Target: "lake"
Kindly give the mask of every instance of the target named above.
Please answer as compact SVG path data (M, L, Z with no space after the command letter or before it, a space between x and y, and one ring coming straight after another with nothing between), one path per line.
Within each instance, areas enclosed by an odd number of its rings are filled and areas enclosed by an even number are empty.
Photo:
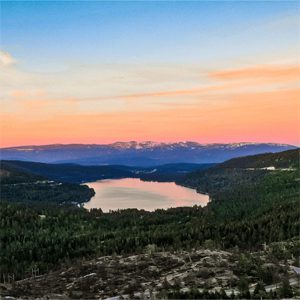
M84 204L84 207L88 209L95 208L100 208L105 212L112 210L132 208L143 209L149 211L153 211L156 209L166 209L172 207L192 206L195 205L205 206L209 200L209 196L204 194L197 193L196 190L176 185L174 182L147 182L134 178L124 178L126 179L108 180L102 180L85 184L95 190L95 196L88 202Z

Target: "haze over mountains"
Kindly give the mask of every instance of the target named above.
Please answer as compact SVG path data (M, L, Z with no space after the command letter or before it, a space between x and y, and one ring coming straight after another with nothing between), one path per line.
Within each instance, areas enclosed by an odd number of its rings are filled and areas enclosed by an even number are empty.
M114 164L136 166L153 166L171 163L218 163L232 158L269 152L278 152L298 148L292 145L271 143L256 143L202 144L195 142L159 143L149 141L143 142L132 142L118 142L110 144L60 144L37 146L26 146L3 148L0 151L0 158L3 160L19 160L50 163L73 163L85 165L95 165Z

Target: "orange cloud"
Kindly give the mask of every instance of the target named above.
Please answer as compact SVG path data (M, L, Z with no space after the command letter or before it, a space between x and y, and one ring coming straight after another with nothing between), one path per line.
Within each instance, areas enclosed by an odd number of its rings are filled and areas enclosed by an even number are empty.
M274 80L278 79L283 80L281 79L288 80L299 80L300 76L300 66L256 66L249 68L237 69L221 71L214 72L209 75L211 78L227 80L251 79L267 79Z
M77 102L84 100L91 101L95 101L103 99L117 99L115 98L121 99L132 100L142 98L148 98L165 97L180 96L197 95L203 93L216 91L223 90L229 88L235 87L237 85L235 84L225 84L221 85L205 86L200 88L186 89L175 90L159 91L154 92L136 93L122 95L108 96L102 96L85 98L79 99L81 98L75 98L71 99L72 101Z
M229 142L250 141L265 142L269 141L286 143L299 144L299 104L300 90L285 90L268 92L246 93L231 95L220 95L224 101L220 101L219 105L193 105L166 109L159 111L120 112L108 113L54 115L48 118L44 117L28 119L26 116L6 115L1 116L1 146L5 146L25 144L70 143L103 143L118 140L154 140L163 141L186 140L196 140L207 143L214 142Z
M221 90L232 87L232 85L226 85L210 86L199 88L191 89L175 90L163 91L144 93L140 93L127 95L119 96L119 98L134 99L138 98L153 97L164 97L179 96L192 95L196 95L202 93Z
M92 98L78 98L70 96L69 100L62 94L60 99L51 99L38 90L17 89L10 92L11 100L3 103L9 107L2 110L0 126L0 146L27 144L69 143L96 143L111 142L117 140L159 140L163 141L186 140L196 140L207 143L212 142L268 141L300 144L299 137L299 129L300 109L299 105L300 91L294 81L299 79L300 67L296 66L277 67L273 66L258 66L256 67L215 72L207 75L211 79L209 85L197 88L175 89L141 93L132 93L111 97L100 96ZM111 99L119 99L109 112L104 113L104 105L110 105ZM80 100L97 100L106 99L107 101L96 103L87 103ZM168 101L164 101L168 97L174 97ZM130 100L142 100L137 103Z
M10 92L9 95L10 96L18 99L38 97L45 96L45 92L41 90L14 90Z
M266 84L278 83L278 81L283 82L300 80L300 66L256 66L251 68L237 69L215 72L208 74L209 78L235 81L222 84L215 84L198 88L185 89L161 91L144 93L140 93L116 96L111 98L123 98L128 100L132 100L142 98L167 97L171 97L195 95L224 91L232 89L249 88L254 86L261 87ZM247 84L239 80L248 80Z

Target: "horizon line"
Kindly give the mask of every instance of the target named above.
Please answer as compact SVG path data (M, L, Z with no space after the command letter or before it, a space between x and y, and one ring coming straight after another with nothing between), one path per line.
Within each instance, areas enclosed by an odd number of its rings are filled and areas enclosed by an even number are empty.
M162 142L151 140L136 141L134 140L123 141L117 140L119 141L104 143L57 143L35 144L28 144L12 146L7 146L1 147L0 145L0 150L15 148L25 147L29 147L52 146L72 146L70 145L76 146L80 145L93 146L107 146L119 143L135 143L140 144L147 143L162 144L169 145L167 144L188 143L196 143L200 145L215 145L238 144L243 144L247 145L256 144L273 144L287 146L291 146L299 148L300 146L300 145L277 142L273 142L269 141L270 142L248 142L244 141L238 142L220 142L202 143L198 141L194 140L183 140L166 142Z

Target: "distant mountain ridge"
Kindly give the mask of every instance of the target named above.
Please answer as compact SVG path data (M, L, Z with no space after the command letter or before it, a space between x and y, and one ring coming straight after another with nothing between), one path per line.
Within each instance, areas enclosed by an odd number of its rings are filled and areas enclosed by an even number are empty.
M21 151L29 151L38 150L68 148L80 148L84 147L89 149L94 148L105 148L128 149L139 149L156 148L165 147L169 148L180 147L203 147L203 148L220 146L221 147L230 147L234 148L252 145L259 145L282 146L290 146L297 148L293 145L278 143L259 143L251 142L229 143L216 143L204 144L192 141L186 141L170 143L161 142L147 141L139 142L135 141L123 142L119 141L114 143L106 144L59 144L37 145L31 145L8 147L4 147L0 148L2 150L11 150L13 149Z
M104 179L136 178L140 178L144 180L159 181L173 181L181 179L188 173L196 170L207 169L215 164L170 164L153 167L134 167L117 165L85 166L74 164L55 164L21 161L7 160L9 161L0 161L0 174L12 169L16 175L16 173L28 174L28 177L35 176L42 176L50 180L61 182L76 183L89 182Z
M59 144L35 146L25 146L4 148L0 149L0 159L5 160L19 160L50 163L75 163L85 165L99 165L112 164L138 166L152 166L171 163L219 163L229 159L242 156L259 154L269 152L278 152L298 148L292 145L271 143L234 143L222 144L218 143L210 144L201 144L197 142L190 141L171 143L162 143L150 141L140 142L132 141L130 142L117 142L110 144Z

